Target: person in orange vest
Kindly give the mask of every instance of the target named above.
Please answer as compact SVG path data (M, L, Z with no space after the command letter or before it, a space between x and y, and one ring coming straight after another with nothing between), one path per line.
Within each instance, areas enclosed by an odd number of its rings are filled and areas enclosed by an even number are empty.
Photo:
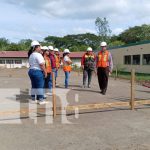
M70 54L70 53L69 49L65 49L63 55L63 69L65 73L65 88L68 88L69 82L70 73L72 68L71 67L72 62L69 56Z
M43 50L43 55L45 62L45 66L47 74L47 78L46 76L45 81L44 88L49 90L48 91L46 94L51 96L52 94L52 72L51 61L49 55L49 53L50 55L49 50L47 46L43 46L42 48L44 51Z
M81 62L81 66L83 70L83 88L87 87L86 86L86 80L88 76L88 88L90 88L91 81L92 77L92 74L95 69L95 62L96 58L91 47L89 47L88 46L87 51L82 57Z
M58 70L60 67L61 62L60 55L58 48L55 48L54 51L56 61L56 65L55 78L55 85L58 86L58 84L56 84L56 80L58 76Z
M101 50L102 51L98 52L97 59L97 65L96 63L97 68L97 72L99 85L101 92L101 94L105 95L106 93L107 88L108 84L108 78L110 73L111 75L113 68L113 62L111 53L107 50L107 43L105 42L101 42L100 47L101 45Z

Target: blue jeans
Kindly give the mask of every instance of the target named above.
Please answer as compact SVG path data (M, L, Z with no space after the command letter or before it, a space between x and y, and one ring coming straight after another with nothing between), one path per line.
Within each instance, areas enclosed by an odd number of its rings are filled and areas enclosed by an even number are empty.
M68 87L69 82L70 72L65 71L65 88L69 88Z
M55 81L58 76L58 70L56 68L55 75Z
M43 97L44 93L44 88L43 90L44 84L44 75L42 71L41 70L31 69L30 69L28 73L28 74L30 78L32 87L31 92L32 101L33 99L34 101L37 95L37 100L43 101L44 95Z

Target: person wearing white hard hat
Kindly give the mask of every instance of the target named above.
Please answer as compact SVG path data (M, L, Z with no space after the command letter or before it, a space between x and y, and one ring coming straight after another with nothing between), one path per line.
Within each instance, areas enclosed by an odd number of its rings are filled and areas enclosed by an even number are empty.
M50 96L52 95L52 71L51 62L49 54L50 54L49 50L47 46L44 46L42 47L44 51L43 54L43 56L45 60L45 64L47 75L47 77L45 79L45 85L44 86L46 94Z
M85 88L86 86L86 81L88 76L88 85L87 87L90 88L91 86L91 84L92 74L95 69L95 59L96 61L95 57L96 58L94 53L93 52L92 48L90 47L88 47L86 52L82 57L81 62L81 66L83 70L83 88Z
M99 85L101 92L101 94L105 95L106 93L107 88L108 84L108 78L110 73L111 75L113 68L113 62L111 53L107 50L107 43L105 42L101 42L100 47L101 45L101 50L98 54L97 57L97 72Z
M46 101L44 99L44 77L47 77L47 73L45 67L45 62L43 57L40 52L41 52L41 47L38 41L32 41L31 46L31 48L28 53L29 61L29 65L30 65L28 74L30 78L32 87L31 92L31 96L32 100L31 103L39 103L40 105L45 104L46 104Z
M43 56L44 51L49 49L48 48L47 46L41 46L41 53Z
M55 48L54 51L56 61L56 65L55 78L55 85L58 86L58 84L56 84L57 76L58 78L58 71L60 67L61 62L59 50L58 48Z
M48 46L50 54L50 58L51 62L52 72L54 75L54 81L55 79L56 65L56 60L54 52L54 50L53 46ZM52 84L53 82L52 81L52 77L51 80ZM49 94L48 93L48 95L49 95Z
M72 70L71 66L72 62L70 58L70 53L69 49L65 49L63 55L63 69L65 73L65 88L68 88L69 84L69 79L71 70Z

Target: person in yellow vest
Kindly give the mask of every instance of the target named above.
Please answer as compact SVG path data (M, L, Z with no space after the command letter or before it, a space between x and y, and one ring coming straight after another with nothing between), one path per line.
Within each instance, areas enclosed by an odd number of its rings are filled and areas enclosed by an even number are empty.
M69 82L70 73L72 68L71 67L72 62L69 56L70 56L70 52L69 49L65 49L63 55L63 69L65 73L65 88L68 88Z
M55 82L56 86L58 86L58 84L56 84L56 80L58 76L58 70L60 67L61 62L60 55L58 48L55 48L54 51L56 61L56 65L55 78Z
M113 68L113 62L111 53L107 50L107 43L105 42L101 42L100 47L101 45L101 50L102 51L98 52L97 58L97 62L96 67L97 65L97 71L99 86L102 94L105 95L106 93L107 88L108 84L108 78L110 73L111 75Z
M47 46L43 46L42 48L44 51L43 50L43 55L45 62L45 66L47 74L47 78L46 76L45 81L44 88L49 90L48 91L46 94L51 96L52 94L52 70L51 63L49 55L49 50Z
M88 46L87 51L82 57L81 62L81 66L83 70L83 88L87 87L86 86L86 80L88 76L88 88L90 88L91 81L92 77L92 74L95 69L95 62L96 58L91 47L89 47Z

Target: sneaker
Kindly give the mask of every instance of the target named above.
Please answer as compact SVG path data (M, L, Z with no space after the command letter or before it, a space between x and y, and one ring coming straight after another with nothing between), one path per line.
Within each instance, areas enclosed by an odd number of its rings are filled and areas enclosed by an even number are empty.
M91 85L88 85L88 88L91 88Z
M38 102L38 100L30 100L30 103L33 104L37 104Z
M45 95L44 94L43 99L46 99L48 97Z
M39 101L39 105L44 105L48 103L47 101Z
M53 95L51 94L53 93L49 92L47 93L46 94L46 95L51 96Z

